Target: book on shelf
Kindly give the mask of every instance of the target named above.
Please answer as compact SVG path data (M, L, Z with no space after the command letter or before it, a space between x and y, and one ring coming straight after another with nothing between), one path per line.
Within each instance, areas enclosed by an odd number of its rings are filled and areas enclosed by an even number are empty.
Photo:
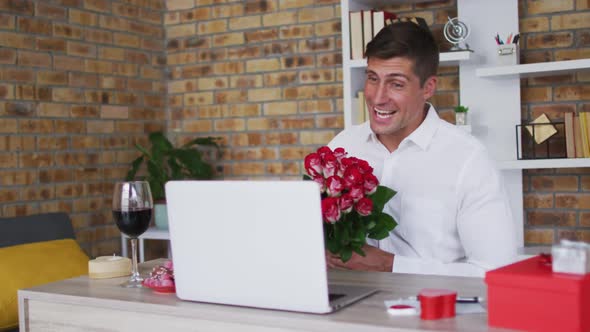
M565 138L566 144L566 154L567 158L590 158L590 116L589 112L565 112L564 117Z
M362 11L350 11L349 14L350 41L350 54L352 60L362 59L364 54L363 29L363 22Z
M363 30L363 58L366 48L367 44L372 40L373 36L373 21L372 17L373 13L373 10L364 10L362 11L363 15L363 21L362 19Z
M375 37L378 32L386 26L390 24L396 19L397 19L397 15L394 13L381 10L376 10L378 11L373 11L372 21L373 25L373 37Z
M573 113L573 127L574 135L575 157L578 158L583 158L582 138L581 133L580 121L579 114L577 113Z
M363 89L357 92L357 97L358 103L357 105L353 105L353 109L357 109L357 117L356 122L357 124L361 124L367 121L367 109L366 102Z
M564 115L565 139L566 137L566 154L567 158L575 158L576 156L575 148L574 127L574 120L573 122L574 112L566 112Z
M590 113L588 112L580 112L580 116L584 119L585 125L583 129L585 132L586 141L585 142L585 158L590 158Z

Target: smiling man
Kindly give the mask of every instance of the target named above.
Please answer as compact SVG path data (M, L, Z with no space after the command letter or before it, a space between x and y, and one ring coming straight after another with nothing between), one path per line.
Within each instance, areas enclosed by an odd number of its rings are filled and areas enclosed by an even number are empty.
M382 184L398 192L383 211L393 216L399 224L388 237L379 241L368 239L370 245L364 246L365 257L355 254L346 264L327 253L328 265L332 267L361 270L472 276L483 276L486 270L512 262L516 256L516 232L501 177L483 145L471 135L439 118L435 109L427 101L436 91L439 51L431 32L410 22L393 23L382 29L367 46L366 54L368 61L364 90L370 121L344 130L329 143L330 148L342 147L352 156L368 160Z

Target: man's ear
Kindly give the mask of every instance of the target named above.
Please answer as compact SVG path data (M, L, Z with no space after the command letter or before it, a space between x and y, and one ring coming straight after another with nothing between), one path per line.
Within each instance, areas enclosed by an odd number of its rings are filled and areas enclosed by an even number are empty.
M436 76L431 76L425 81L423 86L424 94L424 99L427 100L432 97L435 93L436 92L437 78Z

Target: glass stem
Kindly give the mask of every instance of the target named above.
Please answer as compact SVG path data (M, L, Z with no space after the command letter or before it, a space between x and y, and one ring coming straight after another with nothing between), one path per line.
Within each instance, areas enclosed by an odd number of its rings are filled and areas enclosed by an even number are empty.
M138 266L137 247L137 243L138 239L136 238L131 238L130 241L131 241L132 255L132 274L131 279L137 280L139 277Z

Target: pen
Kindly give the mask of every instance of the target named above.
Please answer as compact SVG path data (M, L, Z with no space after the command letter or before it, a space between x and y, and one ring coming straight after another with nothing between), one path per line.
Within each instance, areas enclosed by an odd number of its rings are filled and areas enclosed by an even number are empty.
M518 44L519 38L520 37L519 34L516 34L514 37L513 41L511 42L514 44Z
M474 296L476 297L471 297L457 296L456 301L458 303L480 303L484 301L484 298L482 297ZM418 300L418 296L412 296L408 298L411 300Z

